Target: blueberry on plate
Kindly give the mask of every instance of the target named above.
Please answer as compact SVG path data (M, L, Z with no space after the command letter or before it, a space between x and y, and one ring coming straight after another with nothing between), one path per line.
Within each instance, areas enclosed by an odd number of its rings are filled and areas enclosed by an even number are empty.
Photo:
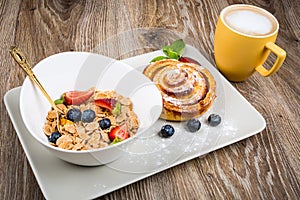
M190 119L189 121L188 119L187 126L187 127L190 132L194 132L198 131L201 127L201 122L197 119Z
M82 113L82 114L81 118L82 122L87 122L87 123L91 122L95 119L96 115L94 111L91 109L86 109L88 110L84 110Z
M54 132L50 135L48 139L50 141L48 142L55 143L56 143L57 139L62 136L61 135L57 130L56 132Z
M81 115L82 115L81 111L77 108L71 108L67 113L67 119L74 122L77 122L81 120Z
M221 122L221 117L217 114L213 114L209 115L208 119L208 123L209 125L214 127L220 124Z
M100 128L104 130L109 128L111 126L111 122L109 118L104 118L99 121Z
M167 138L172 136L175 132L175 130L173 126L168 124L163 126L162 127L160 133L162 137Z

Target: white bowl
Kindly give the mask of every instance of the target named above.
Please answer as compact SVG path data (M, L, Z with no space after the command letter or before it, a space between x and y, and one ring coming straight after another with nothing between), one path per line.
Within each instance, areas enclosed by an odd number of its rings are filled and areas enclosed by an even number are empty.
M30 81L28 77L25 80L21 89L20 98L20 111L25 125L34 138L59 158L68 162L80 165L91 166L106 164L116 159L123 154L122 147L128 145L136 137L140 135L153 124L159 118L162 108L162 99L160 93L154 84L146 77L141 73L124 63L98 54L83 52L64 52L48 57L37 64L33 69L36 76L49 94L53 100L59 98L62 93L73 90L86 90L93 86L100 90L115 90L120 94L131 99L133 103L133 108L140 122L140 126L135 136L116 144L103 148L92 150L77 151L71 150L66 150L50 145L48 139L44 134L42 129L46 119L47 113L52 107L36 86Z

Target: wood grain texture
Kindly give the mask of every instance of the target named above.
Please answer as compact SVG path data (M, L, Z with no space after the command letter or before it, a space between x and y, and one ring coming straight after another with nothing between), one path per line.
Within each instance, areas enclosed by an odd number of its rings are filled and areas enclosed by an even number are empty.
M21 85L25 77L24 73L15 65L8 52L9 47L15 44L25 51L30 63L35 64L45 57L64 51L86 51L99 53L119 59L126 58L159 49L162 45L180 38L197 48L210 62L214 64L213 53L214 32L218 15L223 8L233 3L245 3L259 6L266 9L277 17L280 27L277 44L285 49L288 54L283 67L274 75L265 79L256 73L244 83L231 83L266 119L267 125L265 130L249 138L196 159L187 162L137 182L99 198L100 199L173 199L299 199L300 193L300 122L300 72L299 68L300 56L300 5L298 0L222 0L218 1L208 0L172 0L168 1L152 0L120 0L112 1L48 0L42 1L24 0L1 0L0 5L0 40L2 48L0 50L0 92L1 100L8 90ZM0 199L44 199L8 116L3 101L1 101L0 128ZM267 63L271 65L272 59Z

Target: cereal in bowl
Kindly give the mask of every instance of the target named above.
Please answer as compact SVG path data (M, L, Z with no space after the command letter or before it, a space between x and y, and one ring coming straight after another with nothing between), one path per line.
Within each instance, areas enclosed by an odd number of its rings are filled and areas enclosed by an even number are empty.
M48 112L43 129L44 133L48 138L51 145L64 149L71 150L86 150L102 148L122 141L134 135L137 131L139 127L139 121L136 114L133 110L132 100L119 94L115 91L99 91L92 88L86 91L72 91L64 93L61 98L55 101L57 105L64 113L59 115L59 119L56 111L52 109Z

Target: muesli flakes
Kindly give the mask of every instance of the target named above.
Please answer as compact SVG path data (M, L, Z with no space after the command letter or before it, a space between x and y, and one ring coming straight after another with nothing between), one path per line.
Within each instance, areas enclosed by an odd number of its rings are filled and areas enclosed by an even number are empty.
M79 151L84 150L102 148L121 141L133 136L137 131L139 127L139 121L136 114L134 112L132 103L130 99L121 95L114 91L101 91L97 90L93 91L89 90L85 92L90 95L83 102L78 105L65 102L72 102L72 99L68 98L68 92L63 94L64 104L60 104L56 105L65 113L59 115L60 119L57 119L57 113L53 109L49 111L43 129L46 136L50 137L52 133L59 131L61 135L52 145L60 148ZM73 120L73 119L76 114L82 116L82 112L87 110L88 110L85 116L89 119ZM101 126L99 122L104 119L109 121L109 128Z

